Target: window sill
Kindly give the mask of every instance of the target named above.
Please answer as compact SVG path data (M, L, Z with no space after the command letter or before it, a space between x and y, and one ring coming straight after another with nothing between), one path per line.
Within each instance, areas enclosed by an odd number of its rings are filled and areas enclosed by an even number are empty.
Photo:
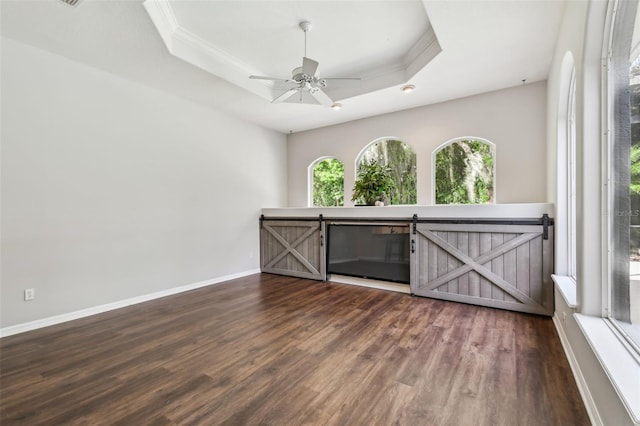
M636 424L640 424L640 385L640 357L624 340L606 319L579 314L574 314L577 323L595 354L632 419Z
M554 274L551 276L557 288L562 295L569 308L573 309L577 308L577 298L576 283L574 279L569 276L557 275Z

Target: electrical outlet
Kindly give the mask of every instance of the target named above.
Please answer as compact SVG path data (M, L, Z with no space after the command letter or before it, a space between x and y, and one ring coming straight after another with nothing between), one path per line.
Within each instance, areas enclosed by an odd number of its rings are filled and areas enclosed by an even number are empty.
M35 290L34 288L24 289L24 299L25 301L29 301L35 299Z

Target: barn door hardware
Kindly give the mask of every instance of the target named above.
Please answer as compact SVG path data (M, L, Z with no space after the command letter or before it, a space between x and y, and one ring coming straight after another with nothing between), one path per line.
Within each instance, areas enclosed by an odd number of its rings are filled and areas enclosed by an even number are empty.
M543 240L548 240L549 238L548 233L548 229L550 224L550 220L548 214L544 213L542 217L543 233Z

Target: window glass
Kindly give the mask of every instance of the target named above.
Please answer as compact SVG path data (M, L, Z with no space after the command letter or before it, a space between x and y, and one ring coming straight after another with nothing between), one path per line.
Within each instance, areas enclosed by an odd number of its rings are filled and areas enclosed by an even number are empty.
M640 346L640 56L635 58L630 69L630 93L631 131L630 168L630 186L629 190L630 202L629 228L630 260L629 282L630 288L630 303L629 308L630 312L629 321L635 325L634 336Z
M344 206L344 166L342 162L334 158L328 158L317 162L313 168L312 180L313 202L314 207Z
M446 144L435 152L434 182L435 204L481 204L494 202L494 145L488 142L474 139L461 139Z
M376 162L384 167L388 166L391 170L391 177L394 182L394 187L388 195L390 204L394 205L407 204L416 204L417 200L417 192L416 185L417 181L416 168L416 155L411 146L399 140L385 139L373 143L364 150L357 161L356 168L357 171L362 163L367 163Z
M640 346L640 59L637 52L632 51L632 39L637 40L638 34L634 34L636 10L637 4L633 2L620 2L616 12L610 61L610 80L612 97L610 107L612 120L609 156L611 167L611 223L610 228L612 245L610 263L611 267L610 312L611 317L633 343Z

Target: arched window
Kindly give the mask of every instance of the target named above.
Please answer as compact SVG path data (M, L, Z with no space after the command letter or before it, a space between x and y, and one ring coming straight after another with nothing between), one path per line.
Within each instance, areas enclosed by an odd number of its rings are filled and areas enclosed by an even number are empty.
M576 94L576 82L574 61L571 52L566 52L561 67L560 97L558 101L557 141L557 191L556 232L558 237L556 241L557 253L556 273L571 277L575 280L577 261L576 254L577 250L576 245L577 240L576 227L576 127L575 116Z
M370 143L359 155L356 162L356 171L359 169L361 164L375 162L383 166L390 168L391 178L394 182L394 187L387 196L391 205L410 204L416 204L417 196L416 155L411 146L401 141L394 138L381 138Z
M478 204L493 203L495 186L494 179L495 161L495 145L489 141L477 138L459 138L447 142L439 147L433 154L434 187L434 204Z
M342 162L334 158L323 158L315 161L309 168L310 172L310 206L317 207L344 206L344 166Z

